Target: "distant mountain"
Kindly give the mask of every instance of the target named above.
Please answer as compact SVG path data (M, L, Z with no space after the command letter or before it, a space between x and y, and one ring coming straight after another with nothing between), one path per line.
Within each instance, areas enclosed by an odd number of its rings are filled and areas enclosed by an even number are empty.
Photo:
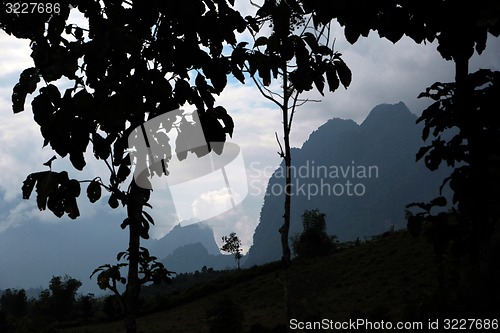
M117 253L126 249L128 242L127 233L121 230L119 221L123 220L123 216L118 212L109 210L106 206L106 200L101 203L97 203L91 206L96 214L83 214L78 220L74 221L64 217L60 219L52 216L50 212L38 213L51 222L41 221L34 218L25 221L0 233L0 288L5 289L10 288L25 289L41 287L43 289L47 288L52 276L61 276L68 275L81 281L83 285L78 291L85 294L90 292L98 294L102 292L97 286L96 278L90 279L90 275L94 269L103 264L115 262ZM89 206L84 203L81 210L82 212Z
M153 242L148 247L151 253L160 257L165 257L173 253L178 248L186 245L200 243L206 249L208 254L213 255L220 255L221 253L215 241L214 233L211 227L202 223L196 223L185 226L177 225L168 233L162 238Z
M164 258L162 261L168 270L178 273L194 272L195 270L201 271L202 267L205 266L218 270L236 268L236 263L233 255L223 255L219 253L218 255L209 254L209 253L205 246L198 242L182 246L178 248L171 254Z
M215 240L213 229L208 225L201 223L196 223L185 226L177 225L167 234L162 238L151 243L148 247L153 255L162 258L161 260L169 270L179 273L193 272L200 269L204 266L210 267L217 270L231 268L236 265L234 255L222 255Z
M360 126L351 120L332 119L313 132L301 148L292 150L292 175L295 175L292 186L291 237L302 232L301 216L306 209L317 209L326 214L328 233L337 235L341 241L351 240L381 233L393 226L397 229L405 227L404 211L405 205L411 202L431 199L437 195L439 186L444 178L449 172L442 170L438 172L430 172L421 162L415 163L415 155L422 143L421 138L422 126L416 124L417 117L408 110L403 102L394 105L384 104L375 107ZM274 173L269 181L260 217L260 222L254 233L254 241L245 263L247 266L281 259L281 250L278 230L283 223L284 201L283 191L285 179L283 163Z

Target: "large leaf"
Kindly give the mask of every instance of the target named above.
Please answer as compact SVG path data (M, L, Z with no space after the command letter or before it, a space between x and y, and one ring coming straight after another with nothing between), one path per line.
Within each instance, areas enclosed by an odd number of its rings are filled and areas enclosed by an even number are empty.
M222 120L222 121L224 125L224 131L229 134L231 138L233 133L234 127L234 122L232 118L227 112L225 108L221 106L218 106L213 109L213 113L215 114L216 118Z
M38 180L45 176L49 171L45 171L43 172L39 172L33 173L27 176L27 177L23 183L22 189L22 193L23 199L29 199L30 196L35 185Z
M87 196L89 199L91 203L95 203L96 201L100 199L101 195L101 186L98 180L92 180L89 184L87 188Z
M350 84L352 80L352 75L351 70L350 70L342 59L338 59L338 61L335 61L335 64L338 76L340 80L340 81L345 88L346 89Z
M335 66L331 63L329 63L326 68L326 76L329 87L329 92L333 92L337 89L338 89L340 83Z
M20 76L19 82L14 86L12 95L13 111L14 113L18 113L24 110L24 106L27 94L30 94L34 92L38 83L40 79L37 68L32 67L24 70Z
M258 38L257 39L254 44L254 48L257 47L267 45L268 41L268 38L264 36L262 36Z
M50 194L57 191L58 187L58 178L54 172L49 171L42 174L38 180L36 185L37 199L36 197L38 208L41 210L45 210L47 206L47 200Z

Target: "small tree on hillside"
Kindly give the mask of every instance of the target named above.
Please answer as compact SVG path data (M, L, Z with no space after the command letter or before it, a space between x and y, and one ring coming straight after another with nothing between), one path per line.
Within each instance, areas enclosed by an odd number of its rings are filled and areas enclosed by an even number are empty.
M302 216L303 230L302 234L294 239L292 243L296 256L310 258L325 255L335 249L336 236L328 236L326 232L326 215L317 209L312 210L306 210Z
M222 251L228 252L234 255L237 262L238 269L240 269L240 260L243 256L241 253L242 249L241 248L241 242L234 232L231 232L229 236L223 236L221 240L225 243L224 244L221 248Z

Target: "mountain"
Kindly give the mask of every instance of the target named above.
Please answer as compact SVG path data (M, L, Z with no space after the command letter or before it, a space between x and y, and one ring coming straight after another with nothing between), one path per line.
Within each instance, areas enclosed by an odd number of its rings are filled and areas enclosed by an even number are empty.
M216 255L210 254L204 245L198 242L199 243L193 243L182 246L173 251L174 252L161 260L167 269L174 272L179 273L193 272L197 270L201 270L203 266L217 270L230 269L236 267L235 259L233 255L224 255L220 254Z
M399 229L405 227L404 211L405 205L411 202L428 200L438 195L439 186L449 171L430 172L421 162L415 163L415 154L423 143L421 139L422 125L416 123L417 117L401 102L393 105L385 104L376 106L360 126L352 120L332 119L313 132L301 148L292 150L292 204L290 237L302 232L301 216L306 209L317 209L326 214L328 233L337 235L340 241L346 241L382 233L392 227ZM274 173L269 181L260 215L260 222L255 231L253 244L244 265L249 266L281 259L281 248L278 230L283 222L285 172L283 163Z
M214 233L211 227L202 223L196 223L185 226L177 225L168 233L165 236L149 245L150 252L157 256L164 257L172 254L178 248L186 245L199 243L206 249L208 254L213 255L220 255L221 253L215 241Z
M102 293L96 282L96 277L90 279L89 277L94 269L103 264L116 262L116 254L126 249L128 242L127 233L121 230L119 221L123 220L123 216L118 212L109 210L104 203L95 203L92 207L94 214L90 213L89 205L83 204L81 210L88 209L79 219L74 221L64 217L60 219L52 216L50 212L42 212L34 211L32 219L28 219L0 233L0 288L47 288L52 276L61 276L68 275L81 281L83 285L78 292L85 293ZM31 211L31 202L23 205L26 211ZM35 218L40 215L47 220ZM38 210L34 202L34 209Z
M232 268L236 266L234 255L222 255L215 240L213 229L209 226L203 223L196 223L185 226L177 225L161 239L154 241L149 246L151 253L162 258L161 260L169 270L179 273L193 272L200 269L204 266L210 267L217 270Z

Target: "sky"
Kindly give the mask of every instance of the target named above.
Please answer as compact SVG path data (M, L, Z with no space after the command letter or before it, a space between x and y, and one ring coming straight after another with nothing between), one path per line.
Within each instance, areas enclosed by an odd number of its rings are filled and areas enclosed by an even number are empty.
M351 85L348 89L340 88L334 93L326 93L324 97L316 93L305 93L304 97L322 101L308 103L300 108L295 116L291 133L291 145L299 148L312 132L331 118L352 119L358 123L362 122L373 107L380 104L404 102L412 112L418 115L430 102L416 97L435 81L446 82L454 81L454 63L443 60L436 50L437 44L417 44L405 36L396 44L379 37L373 30L367 38L361 37L355 45L349 44L343 36L343 29L335 23L332 35L336 38L335 47L352 71L353 77ZM22 200L20 189L23 181L29 173L46 169L41 165L55 154L48 147L42 148L43 141L38 126L33 120L30 106L31 98L27 99L25 112L14 115L11 106L11 94L22 70L32 66L29 44L26 40L17 40L0 31L0 208L0 233L6 233L31 221L39 221L37 228L50 228L59 223L68 223L68 218L57 219L48 211L41 212L37 209L35 200ZM267 181L280 162L275 132L282 138L280 111L262 97L252 84L243 85L231 78L227 87L217 99L216 103L225 106L235 121L234 135L229 141L239 145L246 170L248 185L248 194L241 204L209 221L214 230L217 241L234 230L242 241L245 252L250 248L255 228L259 222L259 215ZM153 216L157 222L151 233L153 238L160 238L179 222L171 204L166 202L166 193L159 191L152 196ZM485 68L500 70L500 40L488 35L488 46L481 56L475 54L471 61L470 71ZM92 163L90 157L85 172L70 171L70 176L80 179L91 179L98 175L107 178L102 164ZM93 219L102 214L104 202L97 206L91 205L83 194L81 198L81 219ZM54 171L73 170L67 160L57 159L53 164ZM238 9L248 12L250 5L245 2L237 2ZM206 199L205 205L215 205L217 197ZM116 233L120 233L119 225L122 212L117 215ZM52 240L48 239L45 246L50 247Z

